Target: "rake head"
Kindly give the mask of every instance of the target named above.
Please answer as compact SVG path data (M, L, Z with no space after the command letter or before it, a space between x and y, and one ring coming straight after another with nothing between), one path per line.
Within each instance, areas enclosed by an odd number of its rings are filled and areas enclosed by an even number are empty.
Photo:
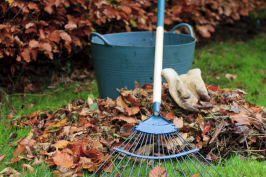
M135 130L118 148L114 148L112 153L92 176L96 174L103 176L114 176L118 177L131 176L148 176L152 173L162 177L169 176L169 177L176 176L199 176L197 175L206 176L222 176L198 151L200 149L195 149L185 140L186 138L184 134L179 134L177 128L170 122L159 115L157 116L153 115L135 126ZM203 164L210 166L206 168Z

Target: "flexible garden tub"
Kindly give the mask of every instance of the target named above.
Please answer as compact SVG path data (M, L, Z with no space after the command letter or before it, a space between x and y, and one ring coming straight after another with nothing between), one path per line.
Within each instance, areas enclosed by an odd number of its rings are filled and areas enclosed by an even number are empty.
M101 35L95 32L90 33L91 42L91 46L93 62L95 70L100 97L103 98L110 97L108 98L116 99L119 93L116 88L120 89L126 86L129 90L135 88L134 82L137 81L140 86L153 83L155 47L156 32L130 32L110 34ZM187 24L182 23L176 26L170 31L164 33L163 64L163 68L172 68L179 74L184 74L191 69L194 53L196 40L193 36L192 28ZM182 26L189 28L189 35L175 33L175 29L176 29Z

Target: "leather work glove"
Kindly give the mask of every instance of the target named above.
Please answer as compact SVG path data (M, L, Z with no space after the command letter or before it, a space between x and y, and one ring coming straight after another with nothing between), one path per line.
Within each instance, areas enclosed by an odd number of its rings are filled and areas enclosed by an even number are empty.
M197 68L198 69L193 69L189 71L185 74L179 76L174 70L170 68L167 68L162 70L161 74L169 85L169 90L170 94L176 103L183 109L195 112L199 112L199 109L203 109L210 108L214 105L208 102L210 99L206 88L201 76L201 70ZM199 102L200 99L202 102Z

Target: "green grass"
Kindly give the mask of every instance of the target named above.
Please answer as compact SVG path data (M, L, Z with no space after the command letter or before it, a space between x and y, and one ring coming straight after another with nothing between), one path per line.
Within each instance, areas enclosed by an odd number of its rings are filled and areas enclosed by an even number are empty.
M266 35L259 35L255 40L251 40L246 43L239 42L234 44L231 42L226 42L221 45L219 42L215 42L205 47L201 48L195 52L195 56L194 61L193 68L200 68L202 72L202 76L204 81L208 84L217 86L223 88L240 88L248 92L247 98L253 103L260 105L266 105L266 61L265 57L266 47ZM238 78L229 81L225 76L226 73L236 74Z
M196 50L193 68L199 67L202 71L204 81L210 85L214 85L223 88L241 88L248 92L247 98L253 103L259 105L265 105L266 83L262 83L264 78L266 81L266 78L260 70L266 71L266 61L264 57L266 50L265 40L266 36L264 35L260 35L255 40L251 40L243 44L238 43L226 42L222 45L218 42L215 42L205 47ZM21 95L9 95L9 100L1 103L0 108L0 155L6 154L5 159L0 164L0 171L6 167L5 163L11 162L13 152L16 148L10 146L9 137L10 134L16 132L19 136L11 142L11 143L27 135L30 129L31 128L19 129L12 129L7 126L8 123L7 118L11 111L10 104L16 109L15 119L23 115L27 115L34 111L60 108L61 105L65 105L65 101L70 102L78 97L82 99L87 99L89 93L93 97L99 97L96 82L95 82L89 86L94 89L91 91L87 90L85 85L83 86L84 90L78 93L73 93L76 83L66 87L60 87L53 90L47 90L41 94L30 94L25 96ZM266 162L260 162L256 160L248 159L243 160L238 156L232 156L231 158L215 166L224 176L265 176L266 166ZM52 172L55 168L47 168L47 164L43 164L40 166L35 166L34 174L25 173L21 176L52 176ZM25 160L21 160L20 162L9 165L7 165L22 173L21 163L29 163ZM237 74L237 79L229 81L224 75L228 73L233 74ZM21 109L21 105L28 105L30 104L34 104L34 106ZM84 170L84 175L88 177L88 175ZM136 174L137 170L133 172ZM209 167L206 168L210 171Z

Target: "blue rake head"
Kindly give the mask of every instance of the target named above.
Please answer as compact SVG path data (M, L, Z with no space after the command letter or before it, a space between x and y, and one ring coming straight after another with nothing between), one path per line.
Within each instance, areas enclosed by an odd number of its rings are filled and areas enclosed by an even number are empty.
M191 176L195 174L199 174L202 176L223 176L198 152L199 150L192 147L186 140L185 134L179 134L176 126L164 118L160 114L154 115L154 114L137 125L136 124L134 133L129 137L117 148L113 148L113 152L92 176L99 174L102 176L117 176L121 177L128 176L149 176L149 171L153 169L156 165L165 168L165 174L170 177L175 176ZM106 173L110 168L114 168L111 173ZM208 165L208 169L202 164L204 163ZM105 167L108 163L109 167ZM112 162L110 163L110 157Z

